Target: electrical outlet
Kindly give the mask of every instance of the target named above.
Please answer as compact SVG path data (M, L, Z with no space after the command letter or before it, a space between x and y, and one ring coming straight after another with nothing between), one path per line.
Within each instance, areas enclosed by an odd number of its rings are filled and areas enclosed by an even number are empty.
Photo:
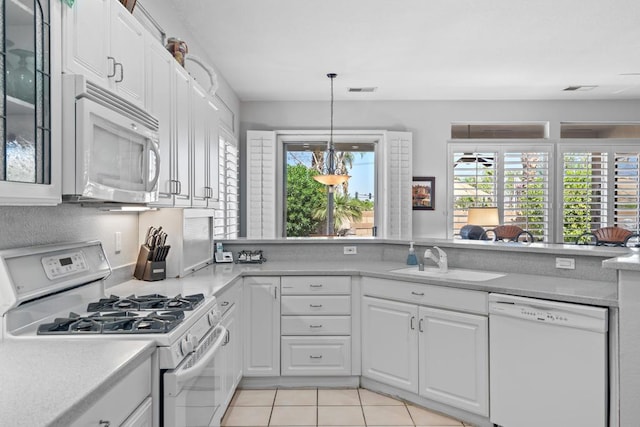
M343 253L346 255L352 255L357 254L357 246L344 246L343 249Z
M114 239L115 237L115 253L117 254L121 252L122 248L122 237L121 232L117 231L119 232L115 232Z
M557 257L555 260L555 267L559 269L575 269L575 259L573 258L563 258Z

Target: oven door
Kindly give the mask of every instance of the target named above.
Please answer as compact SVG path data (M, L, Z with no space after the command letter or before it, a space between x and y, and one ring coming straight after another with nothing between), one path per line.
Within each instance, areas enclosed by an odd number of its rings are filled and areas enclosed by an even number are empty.
M134 120L107 106L88 98L81 98L76 101L76 194L85 198L128 203L146 203L156 201L158 196L157 182L160 169L160 160L157 143L158 133L144 125L142 121Z
M224 373L216 370L216 359L220 354L220 350L224 344L227 331L223 326L218 325L202 339L199 345L176 369L167 371L163 375L164 416L163 421L164 426L187 427L194 427L213 426L214 418L222 402L221 389L222 378Z

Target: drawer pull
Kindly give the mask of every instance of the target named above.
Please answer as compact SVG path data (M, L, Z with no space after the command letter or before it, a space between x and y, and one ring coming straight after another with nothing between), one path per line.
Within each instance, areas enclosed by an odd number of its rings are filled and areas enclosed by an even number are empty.
M308 356L312 359L322 359L322 355L316 356L312 355Z
M320 304L310 304L308 305L312 308L320 308L324 305Z
M311 284L310 287L315 288L320 288L324 286L321 284Z
M309 325L310 328L321 328L324 326L322 325Z
M222 303L221 301L221 306L224 307L228 306L229 305L229 301L223 301Z
M424 293L422 292L419 293L419 292L412 291L411 294L417 296L424 296Z
M108 427L111 425L111 422L107 420L100 420L99 423L99 425L103 426Z
M422 325L423 325L423 320L425 319L421 318L419 321L419 332L424 332Z
M410 329L413 330L415 329L414 320L415 322L415 316L412 316L410 320Z

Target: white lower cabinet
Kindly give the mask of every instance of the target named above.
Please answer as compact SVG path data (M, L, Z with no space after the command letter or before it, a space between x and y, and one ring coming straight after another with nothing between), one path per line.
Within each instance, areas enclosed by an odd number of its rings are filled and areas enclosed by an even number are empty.
M424 397L475 413L488 416L489 412L488 397L488 317L431 308L420 307L418 328L419 336L419 394Z
M320 375L330 375L334 376L351 375L351 336L330 337L308 336L283 336L281 353L282 361L281 375L313 376Z
M150 426L152 422L152 406L151 397L152 383L151 360L147 359L109 390L82 415L73 423L71 427L100 426L119 426L123 425L129 427Z
M351 351L351 279L347 276L286 276L281 279L282 290L281 311L281 375L286 376L340 376L351 375L352 368Z
M486 316L443 310L368 296L364 296L362 307L362 375L386 384L418 394L423 397L488 417L488 320Z
M244 277L243 309L245 313L243 329L244 335L244 358L243 375L247 377L258 376L280 376L280 277Z
M151 427L153 424L153 412L152 397L148 397L126 420L120 427Z
M414 393L418 393L418 341L417 327L418 306L411 304L363 296L361 329L362 337L362 375L367 377Z

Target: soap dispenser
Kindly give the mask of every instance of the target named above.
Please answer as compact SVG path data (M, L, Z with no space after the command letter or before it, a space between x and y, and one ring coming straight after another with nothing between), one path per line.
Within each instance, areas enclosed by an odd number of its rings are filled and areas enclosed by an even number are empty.
M414 242L410 242L410 246L409 251L407 258L407 265L416 265L419 263L418 262L414 247Z

